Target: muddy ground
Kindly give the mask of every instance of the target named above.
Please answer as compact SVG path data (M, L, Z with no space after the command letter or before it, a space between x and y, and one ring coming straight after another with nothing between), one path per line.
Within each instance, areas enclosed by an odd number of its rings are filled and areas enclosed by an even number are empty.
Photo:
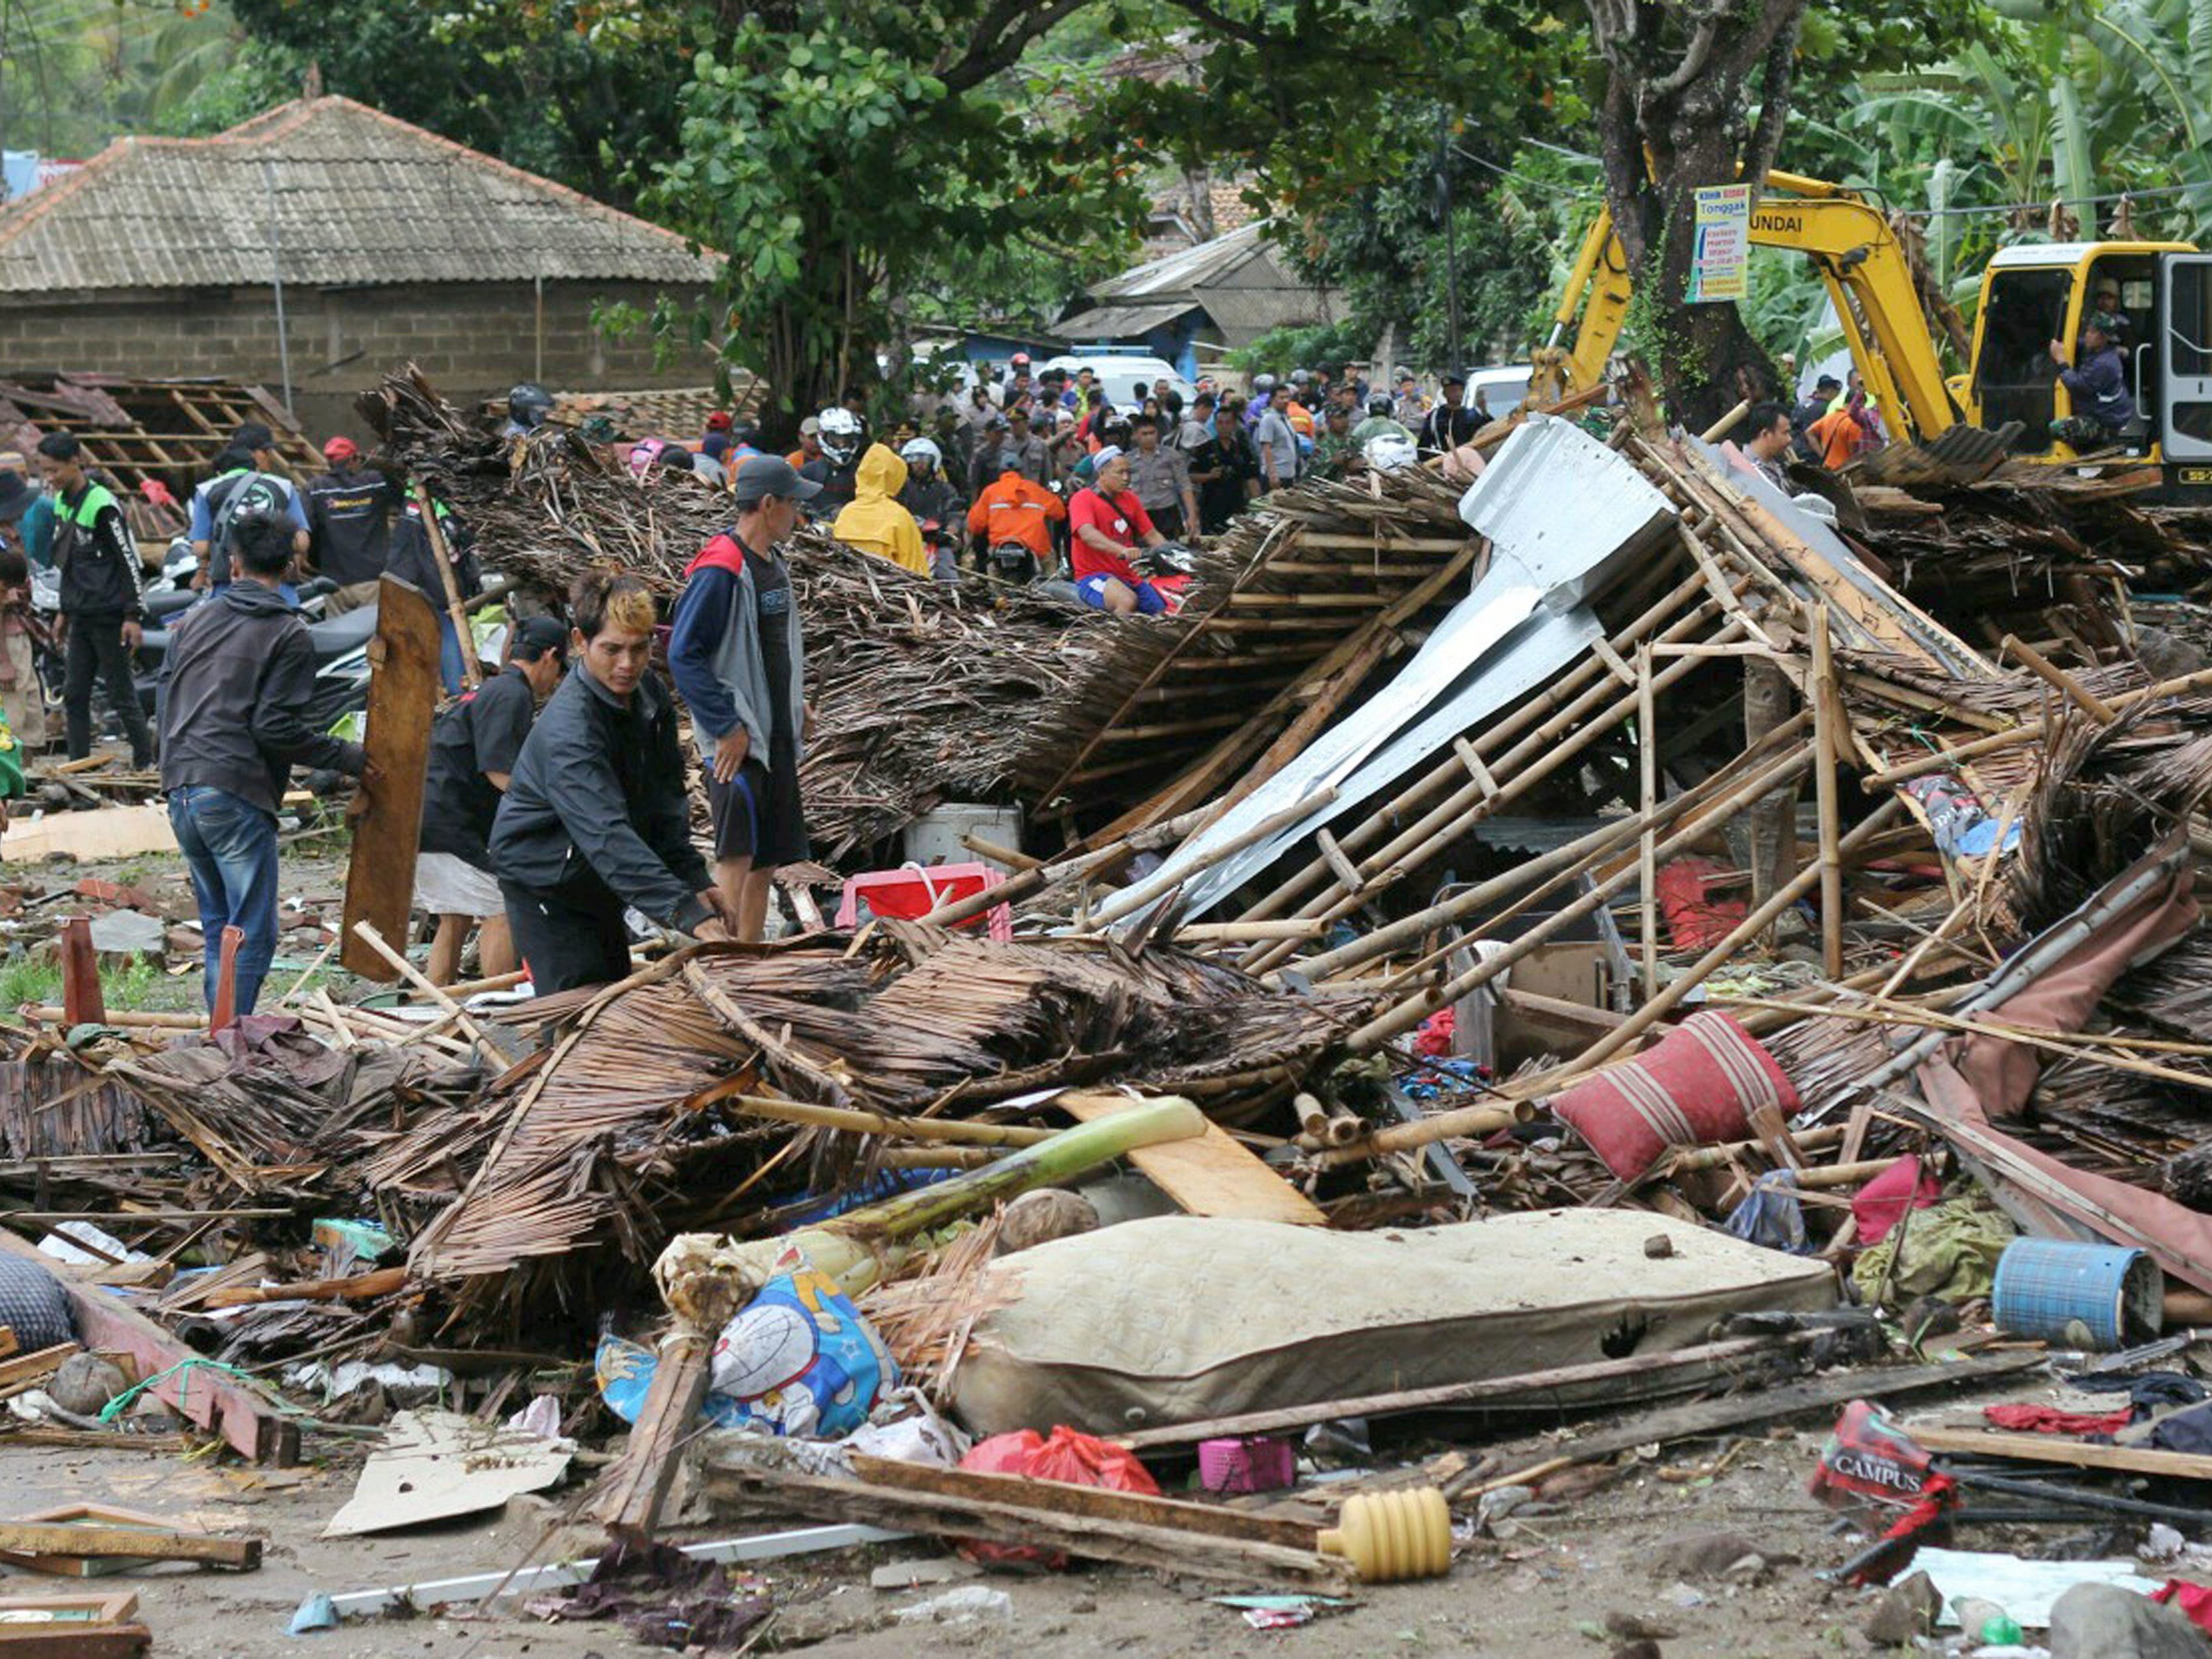
M774 1589L779 1611L752 1650L898 1659L920 1652L1088 1656L1607 1656L1615 1642L1600 1636L1608 1613L1630 1613L1671 1632L1659 1644L1668 1659L1749 1659L1874 1651L1862 1632L1875 1593L1832 1588L1815 1576L1858 1547L1805 1492L1825 1428L1807 1423L1751 1438L1717 1479L1679 1482L1661 1477L1708 1466L1729 1442L1686 1443L1634 1464L1610 1486L1463 1547L1449 1579L1367 1589L1353 1607L1301 1629L1262 1633L1206 1597L1237 1588L1112 1568L963 1579L1006 1594L1012 1621L900 1625L896 1613L943 1592L939 1587L888 1595L869 1588L869 1569L886 1562L943 1559L944 1547L926 1539L766 1564L757 1571ZM286 1621L305 1595L510 1568L526 1560L568 1558L589 1534L556 1534L581 1493L580 1470L565 1492L518 1499L493 1516L381 1538L322 1540L319 1528L349 1492L360 1450L340 1444L331 1462L298 1471L268 1473L125 1452L9 1449L0 1439L0 1514L74 1498L97 1498L267 1540L263 1566L243 1574L151 1569L105 1582L137 1589L159 1654L202 1659L321 1655L335 1659L526 1655L554 1659L653 1652L611 1624L548 1622L507 1600L485 1618L456 1607L428 1616L359 1621L309 1638L288 1638ZM1654 1553L1669 1539L1723 1528L1802 1559L1752 1579L1686 1578L1650 1570ZM1960 1395L1904 1415L1905 1421L1971 1422L1978 1404L2006 1398L2079 1405L2084 1399L2042 1382ZM1961 1547L2039 1553L2078 1528L2049 1526L2002 1533L1978 1528ZM679 1540L779 1529L806 1522L766 1516L681 1531ZM11 1572L9 1594L54 1583Z

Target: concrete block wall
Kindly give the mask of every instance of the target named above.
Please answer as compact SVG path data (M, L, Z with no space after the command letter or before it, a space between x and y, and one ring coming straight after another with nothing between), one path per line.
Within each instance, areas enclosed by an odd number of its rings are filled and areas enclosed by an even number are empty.
M557 389L630 389L703 384L713 377L713 358L703 351L680 352L665 368L656 368L648 336L609 340L591 325L594 306L623 301L648 311L659 290L647 283L548 282L541 314L532 283L396 284L337 289L288 288L284 295L295 398L347 400L404 362L416 361L448 398L463 402L503 390L519 380L538 379ZM282 367L272 291L258 289L89 292L0 301L0 379L42 371L97 372L149 377L215 376L278 386Z

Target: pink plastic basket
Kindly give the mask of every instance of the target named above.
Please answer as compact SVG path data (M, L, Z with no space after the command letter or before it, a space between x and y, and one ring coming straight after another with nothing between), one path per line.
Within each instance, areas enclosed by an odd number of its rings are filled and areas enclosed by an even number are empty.
M1290 1441L1273 1435L1215 1438L1200 1442L1197 1451L1201 1486L1206 1490L1223 1496L1275 1492L1291 1486L1295 1481L1295 1455Z
M841 929L857 926L860 905L865 902L872 915L903 919L919 919L945 901L967 897L999 884L1001 878L999 870L981 861L925 866L914 863L892 870L864 872L848 878L836 921ZM1013 938L1011 907L1002 904L957 926L970 929L983 925L991 939L1005 942Z

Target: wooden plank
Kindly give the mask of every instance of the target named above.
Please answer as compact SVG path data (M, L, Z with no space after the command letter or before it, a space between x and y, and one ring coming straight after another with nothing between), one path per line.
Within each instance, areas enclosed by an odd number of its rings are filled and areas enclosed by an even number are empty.
M433 714L442 690L437 616L427 597L411 585L387 574L380 580L378 628L368 651L373 665L368 690L365 745L375 778L364 781L355 800L339 960L349 971L379 982L390 982L398 975L386 960L356 935L356 925L366 920L387 938L404 939L410 921Z
M240 1570L258 1568L262 1540L136 1526L87 1524L53 1522L0 1521L0 1554L27 1563L29 1558L50 1556L196 1562Z
M1349 1561L1305 1551L1146 1524L1107 1516L1069 1516L1031 1506L753 1468L709 1464L704 1484L710 1499L765 1504L781 1511L961 1538L976 1537L1247 1586L1261 1583L1326 1594L1344 1594L1356 1583Z
M252 1461L287 1464L298 1462L299 1438L296 1425L275 1413L271 1401L219 1372L197 1365L165 1378L147 1390L194 1423L218 1432L226 1442ZM198 1355L145 1316L114 1297L57 1271L58 1264L25 1240L0 1229L0 1251L30 1262L57 1278L69 1296L77 1331L88 1347L125 1350L133 1357L142 1376L151 1377Z
M1135 1150L1128 1160L1188 1214L1326 1226L1326 1214L1242 1144L1210 1120L1201 1135ZM1139 1103L1118 1094L1072 1091L1060 1095L1054 1103L1085 1123L1128 1109Z
M19 1383L41 1380L57 1371L65 1361L82 1350L76 1342L65 1342L0 1362L0 1389L9 1389Z
M2212 1480L2212 1455L2183 1453L2147 1447L2097 1444L2033 1434L1915 1425L1904 1429L1909 1438L1925 1450L1935 1453L1988 1456L2058 1464L2077 1468L2162 1475L2194 1480Z
M874 1485L1043 1510L1073 1517L1118 1519L1141 1524L1308 1552L1318 1550L1317 1528L1312 1523L1197 1502L972 1470L949 1469L854 1453L850 1464L859 1479Z
M106 807L93 811L52 812L35 817L14 817L0 838L0 860L13 863L32 863L61 853L88 862L178 850L165 805L157 802L134 805Z
M1774 1389L1748 1393L1631 1416L1566 1442L1547 1441L1485 1476L1495 1483L1528 1474L1542 1464L1584 1462L1645 1444L1703 1437L1750 1425L1777 1423L1809 1413L1831 1411L1857 1398L1879 1402L2020 1373L2042 1366L2047 1356L2041 1350L1908 1368L1850 1370ZM1462 1489L1446 1488L1448 1496L1456 1498Z
M151 1651L151 1629L142 1623L90 1624L73 1622L0 1628L0 1654L6 1659L135 1659Z
M615 1466L610 1470L598 1513L611 1535L624 1542L641 1542L651 1539L678 1463L678 1452L690 1436L708 1387L711 1343L707 1337L686 1332L674 1335L662 1344L647 1396Z

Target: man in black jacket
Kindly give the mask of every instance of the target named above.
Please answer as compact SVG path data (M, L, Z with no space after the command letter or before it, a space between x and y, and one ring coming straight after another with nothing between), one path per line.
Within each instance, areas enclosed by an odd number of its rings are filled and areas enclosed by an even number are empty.
M726 903L690 836L684 760L672 697L648 665L658 616L649 589L635 575L600 569L580 577L571 594L574 668L549 700L521 749L497 812L489 847L514 941L539 994L621 979L629 972L629 945L623 909L633 907L652 922L704 939L730 938Z
M441 676L446 692L457 695L465 684L464 650L473 655L477 649L473 637L463 642L450 614L446 584L439 570L437 556L423 522L419 502L410 500L392 531L386 573L410 583L422 592L438 617L441 637ZM481 571L470 547L472 539L465 527L441 502L433 501L440 534L459 596L465 603L482 592Z
M360 465L358 447L349 437L332 437L323 448L330 469L310 481L307 491L311 560L318 573L339 585L325 605L325 614L334 616L374 600L375 585L389 561L389 515L402 497L383 474Z
M153 763L154 743L132 676L132 655L141 641L141 603L137 545L115 496L86 473L77 438L67 432L55 432L44 436L38 446L41 468L56 491L53 560L60 573L60 608L67 631L64 694L67 751L70 759L85 758L92 747L92 688L96 673L106 684L109 699L131 744L133 768L143 769Z
M235 1010L251 1012L273 955L276 933L278 865L276 814L295 762L361 776L367 768L362 748L314 729L306 717L315 680L313 650L305 626L276 591L295 552L289 521L255 511L240 514L231 540L239 574L218 595L189 611L172 629L163 667L161 783L173 829L187 862L204 938L205 996L214 1005L223 929L235 925L244 936L236 960Z

